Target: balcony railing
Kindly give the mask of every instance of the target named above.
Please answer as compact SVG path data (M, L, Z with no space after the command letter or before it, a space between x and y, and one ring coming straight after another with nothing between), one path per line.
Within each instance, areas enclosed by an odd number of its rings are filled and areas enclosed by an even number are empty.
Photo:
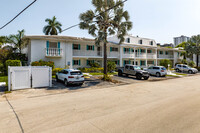
M59 48L46 48L46 56L49 57L61 57L63 54L63 50Z
M158 55L158 58L167 59L171 59L175 57L172 55Z
M73 50L73 56L77 56L90 57L102 57L103 54L102 51L97 51L89 50L91 51L87 50L88 51L84 50Z

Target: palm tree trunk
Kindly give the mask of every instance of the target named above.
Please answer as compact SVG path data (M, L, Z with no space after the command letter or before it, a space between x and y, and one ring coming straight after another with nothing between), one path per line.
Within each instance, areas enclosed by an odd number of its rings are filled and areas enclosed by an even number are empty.
M106 41L105 39L104 46L104 74L107 75L107 46Z
M196 60L196 64L198 68L199 64L198 66L199 62L199 55L197 53L196 57L197 55Z

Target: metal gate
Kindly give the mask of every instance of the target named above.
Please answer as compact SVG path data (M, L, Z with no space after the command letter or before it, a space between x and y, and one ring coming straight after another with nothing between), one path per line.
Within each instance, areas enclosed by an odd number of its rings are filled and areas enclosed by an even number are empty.
M12 90L24 89L40 87L51 87L52 85L52 78L51 73L52 75L52 71L51 67L46 67L40 66L34 67L28 66L30 67L9 67L8 70L8 89L9 91Z

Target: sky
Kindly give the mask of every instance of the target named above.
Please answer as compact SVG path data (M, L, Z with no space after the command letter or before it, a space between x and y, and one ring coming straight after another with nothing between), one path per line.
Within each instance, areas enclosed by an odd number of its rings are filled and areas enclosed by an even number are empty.
M155 39L157 43L173 43L173 37L184 35L189 36L200 34L200 0L128 0L125 4L124 9L128 11L130 15L130 19L133 23L133 29L127 33L141 37ZM62 23L62 28L64 29L80 22L79 15L89 9L94 9L91 3L91 0L37 0L37 2L33 5L10 24L6 27L0 31L0 36L12 34L16 34L18 30L26 29L25 35L45 35L42 31L43 27L46 25L45 18L51 18L56 15L58 21ZM29 4L34 0L1 0L0 11L0 27L6 23ZM78 27L69 30L62 33L61 35L80 37L92 38L92 36L88 34L87 30L82 30Z

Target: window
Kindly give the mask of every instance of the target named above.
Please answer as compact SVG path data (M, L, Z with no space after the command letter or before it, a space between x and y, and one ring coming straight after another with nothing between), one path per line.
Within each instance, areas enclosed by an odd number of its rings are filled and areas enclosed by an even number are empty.
M141 40L139 40L139 44L142 44L144 42Z
M130 48L124 48L124 53L129 53L130 52Z
M159 70L161 68L157 67L153 67L154 70Z
M95 60L87 60L87 65L89 65L95 62L93 61Z
M73 44L73 50L80 50L80 44Z
M74 71L69 73L72 75L82 75L82 72L80 71Z
M125 66L126 69L129 69L129 66Z
M87 45L87 50L93 50L94 52L94 45Z
M131 68L129 69L134 70L134 67L132 66L129 67Z
M49 48L57 48L57 42L49 42Z
M110 47L110 51L113 52L118 52L118 48L114 47Z
M147 50L147 53L152 53L152 50Z
M79 65L79 60L73 60L73 65Z
M148 61L148 64L154 64L154 61Z
M116 65L119 65L119 60L115 61L114 61Z
M130 38L127 38L127 43L130 43Z
M161 56L163 53L163 51L158 52L160 53Z
M162 67L161 70L166 70L166 68L164 67Z
M139 65L144 66L145 65L145 61L141 61L141 64Z
M145 53L147 51L145 49L141 49L141 53Z
M164 53L167 55L170 53L167 51Z
M153 67L149 67L148 69L153 69Z
M129 62L127 59L125 62L124 60L124 63L125 65L130 63Z
M150 45L153 45L153 41L150 41Z

